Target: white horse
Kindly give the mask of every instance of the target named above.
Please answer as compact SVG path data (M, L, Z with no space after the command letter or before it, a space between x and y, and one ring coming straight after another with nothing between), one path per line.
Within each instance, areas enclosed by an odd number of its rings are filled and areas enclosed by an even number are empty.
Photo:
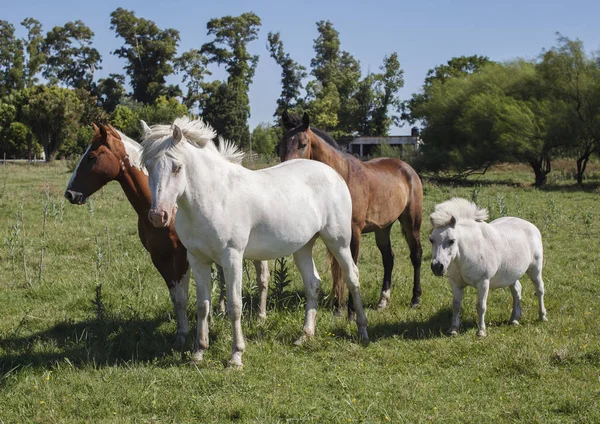
M242 259L267 260L292 254L303 280L306 293L306 309L303 332L297 344L314 335L318 290L321 282L312 258L313 245L319 235L341 265L349 290L355 297L359 337L367 343L366 319L359 290L358 269L354 263L350 252L352 204L349 191L344 181L331 167L315 161L296 160L258 171L249 170L227 159L239 153L234 149L217 149L213 143L214 131L200 120L177 118L172 126L156 125L150 128L145 125L142 159L148 169L152 200L149 217L155 226L169 225L176 204L175 228L183 244L188 250L188 258L194 272L197 290L197 335L192 359L196 361L202 360L204 350L208 348L208 314L210 302L210 267L213 262L223 266L228 298L227 307L233 329L233 344L230 366L242 366L242 356L245 346L241 325L242 302L241 297Z
M434 228L430 238L433 252L431 266L433 273L438 276L448 274L453 293L452 324L448 333L455 336L459 328L459 315L463 297L463 290L467 285L476 287L478 292L477 310L478 314L478 329L477 336L483 337L487 334L484 319L489 288L510 287L513 298L513 310L509 321L517 326L522 315L521 304L521 286L519 279L525 272L532 279L539 302L539 319L547 322L544 304L544 283L542 279L543 251L541 235L537 227L527 221L514 217L502 217L487 224L488 212L465 199L454 198L436 206L429 218Z

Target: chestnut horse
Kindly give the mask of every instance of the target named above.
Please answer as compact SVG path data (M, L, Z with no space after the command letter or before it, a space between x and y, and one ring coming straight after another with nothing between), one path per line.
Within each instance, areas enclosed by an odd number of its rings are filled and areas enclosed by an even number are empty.
M161 228L154 227L148 219L148 212L151 207L151 197L147 172L140 164L141 145L109 125L93 125L95 132L90 144L73 173L65 192L65 197L73 204L84 204L87 198L111 181L115 180L119 182L130 203L138 215L138 233L143 246L150 254L153 263L167 284L177 317L177 333L175 347L183 347L189 328L186 310L190 274L186 251L175 231L174 224ZM266 317L266 302L269 274L267 262L262 263L256 260L255 264L260 292L260 317ZM220 306L224 312L224 287L221 287Z
M402 160L390 158L378 158L364 162L347 153L342 152L335 140L319 129L311 128L308 114L304 114L302 119L297 115L283 112L282 121L285 132L280 148L281 161L299 158L313 159L324 163L334 168L344 179L349 187L353 203L352 220L352 236L351 249L354 261L358 259L361 233L375 232L376 243L382 255L384 270L382 289L377 309L386 308L390 299L391 278L394 261L390 238L390 230L395 220L399 220L410 251L410 257L414 271L413 295L410 303L414 308L419 305L421 296L420 273L422 250L420 239L423 195L421 181L415 170ZM344 285L340 278L339 266L334 259L332 263L334 305L339 313L344 296ZM350 294L348 301L348 311L350 317L353 312L353 301Z

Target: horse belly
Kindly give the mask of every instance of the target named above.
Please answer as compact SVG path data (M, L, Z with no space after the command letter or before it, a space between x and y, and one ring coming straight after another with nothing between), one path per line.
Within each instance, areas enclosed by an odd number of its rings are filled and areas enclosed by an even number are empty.
M244 258L254 260L270 260L289 255L294 253L308 243L312 237L307 236L303 237L286 236L285 234L276 234L272 232L264 232L252 231L249 237L248 243L244 252Z

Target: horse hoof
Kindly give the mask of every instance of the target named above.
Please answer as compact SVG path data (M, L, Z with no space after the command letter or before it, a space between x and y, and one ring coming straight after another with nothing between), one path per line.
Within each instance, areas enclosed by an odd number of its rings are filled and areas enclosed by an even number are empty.
M190 363L195 364L203 362L203 351L199 351L193 353L190 360Z
M420 306L420 299L418 298L416 299L411 300L411 308L414 309L419 308Z
M512 320L511 319L510 324L514 326L518 326L519 325L519 321L517 320Z
M376 306L376 310L382 310L387 308L388 304L388 300L384 298L382 298Z
M358 332L359 343L366 346L366 344L367 346L370 342L366 327L359 327Z
M448 329L447 335L453 337L458 335L458 331L455 329L450 329L449 331Z
M348 312L348 321L355 321L356 319L356 313L354 312Z
M259 322L262 322L266 321L267 316L266 313L259 313L258 316Z
M540 317L540 321L545 322L549 321L548 320L546 316L547 315L544 315Z
M185 344L185 336L177 336L175 341L173 344L173 350L180 351L178 350L182 350Z
M479 330L476 335L478 337L486 337L486 331L484 330Z
M342 315L342 310L339 308L335 308L333 311L333 315L339 317L343 316Z
M294 343L295 346L301 346L306 341L310 338L309 337L305 335L303 335L299 337Z

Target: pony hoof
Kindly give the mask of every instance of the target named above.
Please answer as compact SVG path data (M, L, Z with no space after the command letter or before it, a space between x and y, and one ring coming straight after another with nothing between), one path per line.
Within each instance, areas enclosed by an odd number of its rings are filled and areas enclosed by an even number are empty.
M480 338L486 337L486 331L484 330L479 330L476 334L477 337L482 337Z
M232 359L227 362L227 369L238 370L242 370L243 368L243 363L240 361L235 361Z
M195 364L197 364L203 362L203 351L199 351L193 353L190 360L190 363Z
M548 320L546 316L547 315L544 315L540 317L540 321L545 322L549 321Z
M366 344L367 346L370 342L366 327L359 327L358 332L359 343L366 346Z
M387 308L388 304L388 300L382 297L376 306L376 310L382 310Z
M348 312L348 321L355 321L356 319L356 313L354 312Z
M342 315L342 310L339 308L335 308L332 313L333 313L334 316L341 317Z
M453 337L458 335L458 331L455 329L450 329L449 331L448 329L447 335Z
M294 343L295 346L300 346L306 342L308 339L309 341L309 336L305 335L300 336Z
M518 321L515 319L514 319L510 321L510 325L519 325L519 321Z
M416 299L411 300L411 308L415 309L420 307L420 298L416 298Z
M179 334L176 338L175 342L173 344L173 350L178 350L176 351L182 350L185 344L185 336L181 335L180 337Z

